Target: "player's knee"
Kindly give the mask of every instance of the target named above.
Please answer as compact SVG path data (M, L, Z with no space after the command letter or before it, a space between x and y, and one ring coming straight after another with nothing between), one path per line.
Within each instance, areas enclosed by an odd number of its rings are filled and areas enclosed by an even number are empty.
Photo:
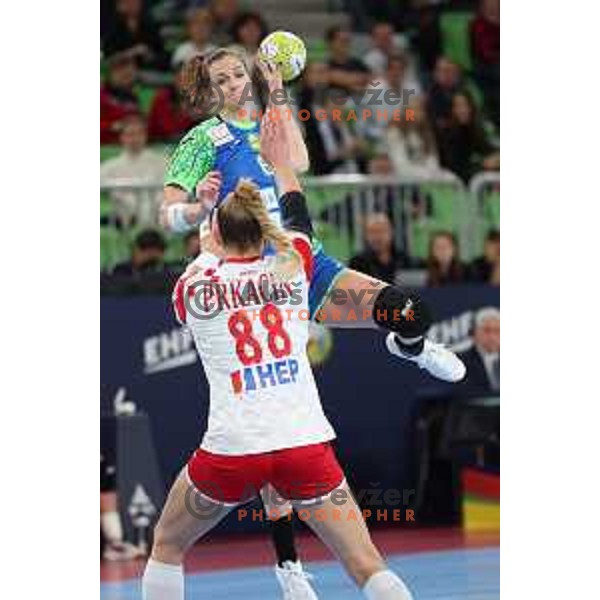
M430 309L423 299L417 293L410 291L405 291L395 286L387 286L380 291L375 300L373 308L373 319L378 325L387 330L395 332L407 339L424 336L432 323L432 317Z
M152 558L161 562L172 564L176 564L182 561L186 550L184 546L174 537L170 533L159 521L154 530L154 536L152 548Z
M386 568L385 562L375 547L371 546L354 552L344 559L346 569L351 576L355 581L359 587L362 587L371 576L380 571Z

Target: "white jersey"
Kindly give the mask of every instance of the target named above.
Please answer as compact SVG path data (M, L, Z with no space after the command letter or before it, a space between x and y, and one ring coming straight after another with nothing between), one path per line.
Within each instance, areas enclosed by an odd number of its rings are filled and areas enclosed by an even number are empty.
M203 364L210 388L210 404L207 428L200 447L216 454L239 455L260 453L318 443L333 439L335 434L323 411L306 350L309 324L308 290L312 267L312 252L309 242L297 235L293 244L303 259L304 269L285 282L274 276L274 257L246 259L221 259L209 254L201 254L177 283L174 293L174 305L179 320L188 326Z

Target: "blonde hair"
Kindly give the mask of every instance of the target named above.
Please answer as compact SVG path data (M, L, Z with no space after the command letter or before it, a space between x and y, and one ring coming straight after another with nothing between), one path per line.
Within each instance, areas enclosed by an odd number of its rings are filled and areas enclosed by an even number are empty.
M240 179L234 191L229 194L217 209L217 221L221 237L225 246L234 246L242 251L246 251L263 243L270 243L276 251L276 265L275 272L282 278L287 279L297 273L301 266L301 260L285 231L275 224L270 217L257 187L249 179Z

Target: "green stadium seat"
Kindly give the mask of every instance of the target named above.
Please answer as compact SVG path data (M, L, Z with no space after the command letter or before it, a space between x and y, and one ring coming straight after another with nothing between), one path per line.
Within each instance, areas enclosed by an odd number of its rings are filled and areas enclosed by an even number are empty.
M487 229L500 229L500 192L494 191L485 196L483 200L483 209L485 225Z
M181 261L184 255L184 236L180 235L173 235L167 237L167 246L165 254L165 262L172 263Z
M470 24L474 16L472 12L448 12L441 15L440 23L444 55L458 64L468 72L472 70L472 66L470 36Z
M100 228L101 253L100 251L101 269L105 270L114 267L117 263L128 259L130 255L130 243L127 235L111 226L104 226Z
M327 46L325 41L320 39L310 39L305 41L307 50L307 63L316 62L324 62L327 60L328 54Z
M157 90L155 87L151 87L143 85L138 85L136 91L142 112L147 115L149 112Z
M467 78L465 85L465 88L472 98L478 110L482 110L484 106L484 99L483 94L476 82L471 79Z
M329 224L321 222L315 222L315 232L317 237L322 243L325 252L343 262L347 262L353 254L353 251L350 240L347 235L340 232L333 226Z
M106 160L117 156L121 151L119 146L114 144L106 144L100 146L100 159L102 163Z
M101 192L100 197L100 218L103 220L109 220L112 215L113 209L112 203L109 196L106 192Z
M433 219L413 219L408 226L408 237L409 255L413 258L424 260L428 257L429 241L432 233L443 228Z

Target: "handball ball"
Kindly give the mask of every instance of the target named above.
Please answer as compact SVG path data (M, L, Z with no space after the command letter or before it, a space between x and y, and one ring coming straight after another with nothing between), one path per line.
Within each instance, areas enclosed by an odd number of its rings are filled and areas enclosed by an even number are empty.
M306 63L306 48L304 42L297 36L291 32L281 31L277 31L270 34L261 42L258 54L260 59L272 62L276 64L280 67L283 81L287 82L296 78L302 73Z

